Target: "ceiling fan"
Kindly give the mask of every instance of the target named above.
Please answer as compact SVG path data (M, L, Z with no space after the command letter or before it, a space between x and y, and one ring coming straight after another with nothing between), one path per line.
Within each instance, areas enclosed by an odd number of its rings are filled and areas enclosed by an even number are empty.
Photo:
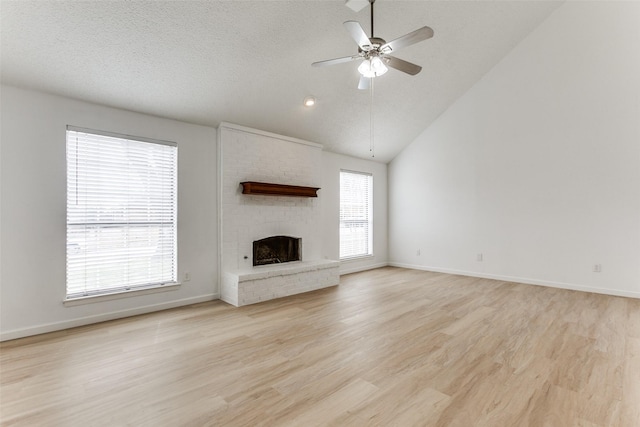
M422 67L391 55L402 48L433 37L434 32L430 27L425 26L405 35L388 42L383 39L374 36L374 6L375 0L369 0L371 8L371 38L367 36L361 25L356 21L347 21L343 23L346 29L358 45L358 54L350 56L315 62L311 66L325 66L354 61L363 61L358 68L361 76L358 86L359 89L368 89L372 78L383 75L388 70L387 66L412 75L416 75L421 71Z

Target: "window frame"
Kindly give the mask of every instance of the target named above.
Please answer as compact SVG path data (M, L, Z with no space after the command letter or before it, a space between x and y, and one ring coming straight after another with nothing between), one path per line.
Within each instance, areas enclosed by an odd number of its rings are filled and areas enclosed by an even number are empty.
M340 169L339 186L339 261L345 261L356 260L366 258L370 258L374 256L374 211L373 207L374 203L374 178L373 173L346 169ZM367 249L367 253L363 253L351 255L342 256L342 238L341 233L343 221L342 216L343 195L342 188L342 174L360 175L368 177L369 181L367 208L368 212L367 217L367 232L368 236Z
M65 258L66 262L65 291L64 305L68 306L104 300L108 300L178 289L180 285L178 281L178 144L174 142L67 125L65 135L66 159L66 236L65 240L66 248ZM145 220L139 224L131 221L91 221L85 216L84 221L91 224L80 234L93 230L120 229L122 233L129 235L138 227L156 227L160 236L155 244L162 246L161 251L163 259L168 255L169 265L167 274L164 265L161 269L160 279L151 283L141 283L130 278L117 286L108 286L102 289L87 289L83 292L70 290L70 262L78 262L70 257L73 244L70 238L74 231L83 226L82 222L70 220L70 216L74 216L70 202L71 174L78 171L78 166L70 163L78 157L77 153L70 154L70 146L74 133L89 134L88 138L115 138L121 140L126 146L129 142L133 146L139 143L153 144L174 147L171 153L167 154L159 152L158 156L169 159L169 166L164 168L160 175L170 183L170 190L162 189L162 206L156 210L151 209L153 215L160 215L162 220ZM145 204L121 207L129 215L139 206L151 207L152 202L148 199ZM126 152L113 157L131 163L132 159L127 151L134 148L127 147ZM157 172L156 168L143 166L141 170L138 166L137 171ZM146 190L157 190L157 184L147 184ZM168 241L163 234L168 226L171 233ZM116 168L107 169L106 174L113 174ZM168 209L170 213L166 221L164 209ZM148 265L138 272L153 268ZM133 257L128 254L124 257L130 261ZM108 144L108 140L96 143ZM135 170L131 167L126 167L127 171ZM84 261L90 255L85 253ZM105 208L100 204L98 210ZM167 242L170 249L166 249ZM127 244L126 248L132 248Z

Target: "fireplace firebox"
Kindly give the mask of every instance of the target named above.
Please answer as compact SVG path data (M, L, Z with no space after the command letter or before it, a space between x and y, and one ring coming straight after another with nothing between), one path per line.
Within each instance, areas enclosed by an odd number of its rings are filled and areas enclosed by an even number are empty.
M273 236L258 240L253 242L253 265L255 266L271 264L275 264L301 260L301 239L288 236Z

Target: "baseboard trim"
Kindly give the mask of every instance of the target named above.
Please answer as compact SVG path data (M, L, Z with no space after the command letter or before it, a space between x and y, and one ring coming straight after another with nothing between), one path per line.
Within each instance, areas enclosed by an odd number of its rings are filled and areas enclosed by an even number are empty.
M214 300L221 298L219 293L210 294L157 304L91 316L8 331L0 333L0 341L6 341L56 331L138 315ZM640 299L640 292L634 292L612 289L606 289L574 284L519 277L490 274L453 269L394 262L390 262L350 268L340 271L340 275L344 275L388 266L435 272L496 280L532 285L552 287L556 288Z
M215 300L220 298L219 293L215 293L157 304L149 305L132 309L123 310L58 322L51 323L25 328L8 331L0 333L0 341L5 341L67 329L112 320L143 314L174 308L193 304Z
M458 275L504 281L532 285L543 286L564 289L586 292L625 297L640 299L640 292L634 292L621 290L600 288L568 283L548 281L528 278L481 273L461 270L409 264L404 263L390 262L389 266L428 271Z
M339 273L340 275L344 275L358 272L370 270L385 267L389 265L388 263L384 262L383 263L379 263L370 265L360 266L348 268L342 268L342 264Z

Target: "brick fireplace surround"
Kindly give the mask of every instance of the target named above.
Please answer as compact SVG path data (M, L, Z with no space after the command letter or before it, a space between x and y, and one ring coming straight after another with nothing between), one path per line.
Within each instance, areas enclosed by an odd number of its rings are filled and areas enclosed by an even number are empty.
M240 306L336 285L339 283L339 261L321 259L322 241L318 225L320 221L320 204L323 196L321 188L318 192L318 198L257 195L243 195L241 182L251 181L312 187L321 187L321 145L226 123L222 123L218 130L219 153L219 181L220 233L221 299L236 306ZM253 241L276 235L292 236L302 239L302 260L281 264L253 266Z

